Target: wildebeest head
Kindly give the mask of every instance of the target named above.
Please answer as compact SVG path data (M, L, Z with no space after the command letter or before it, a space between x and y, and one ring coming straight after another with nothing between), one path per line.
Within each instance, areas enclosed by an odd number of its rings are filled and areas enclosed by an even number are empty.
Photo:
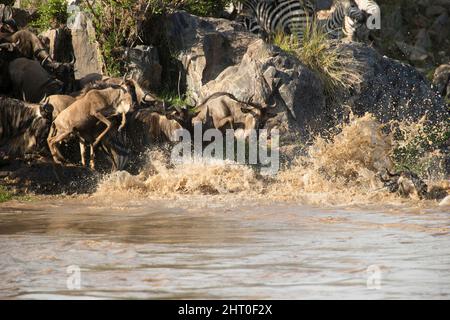
M180 125L189 130L189 128L190 130L192 125L191 120L192 117L189 111L189 110L188 106L178 106L172 105L174 106L170 106L165 112L165 115L169 120L173 120L177 121Z
M17 31L18 30L17 25L14 19L10 19L8 20L7 20L2 23L0 23L0 32L7 33L13 33Z
M132 110L133 108L133 99L131 94L126 90L122 88L118 89L120 93L117 105L116 106L116 112L119 113L124 114Z
M48 60L43 62L43 66L54 76L59 80L63 82L63 89L64 93L70 93L74 91L76 82L75 77L75 71L74 66L76 61L74 56L72 61L67 63L55 62L49 58Z
M49 98L45 97L44 97L39 104L40 105L39 112L40 110L40 115L45 119L46 119L51 122L53 119L53 114L54 108L49 102Z
M164 102L155 95L148 91L143 90L137 81L131 78L125 78L124 83L131 95L136 106L141 107L152 107L156 111L163 111L165 106Z

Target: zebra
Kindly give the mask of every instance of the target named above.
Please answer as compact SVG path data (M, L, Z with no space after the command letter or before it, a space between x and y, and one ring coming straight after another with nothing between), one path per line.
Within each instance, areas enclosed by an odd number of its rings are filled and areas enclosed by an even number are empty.
M319 21L330 38L336 39L340 39L346 37L353 40L355 37L357 29L362 23L366 21L366 16L364 12L359 8L355 0L345 0L336 2L333 6L331 15L324 21Z
M359 9L363 11L366 16L366 20L365 23L354 22L350 22L346 21L346 23L354 23L355 27L354 38L359 41L366 42L370 40L371 31L381 29L381 11L379 5L373 0L355 0L356 4L358 5ZM346 20L350 20L350 18L346 17Z
M359 9L365 12L368 16L372 18L373 19L368 19L367 27L372 30L373 29L380 29L381 27L380 22L381 24L381 11L379 5L373 0L354 0L356 3Z
M244 15L249 18L247 23L252 26L259 25L258 34L272 34L280 32L297 35L299 39L303 39L303 32L308 21L312 21L314 16L315 8L311 0L245 0L234 3L234 8L238 14Z
M342 4L348 11L344 18L343 26L341 32L339 26L335 28L335 32L329 30L334 37L341 38L343 34L352 40L365 42L369 41L370 31L376 29L380 29L381 15L380 8L376 2L372 0L353 0L349 3L345 3L345 0Z
M317 11L312 0L246 0L237 2L233 6L234 10L245 17L244 24L246 30L256 34L262 35L273 34L279 32L296 35L299 42L303 41L303 36L308 24L312 22L316 17ZM332 38L342 38L344 35L350 38L354 38L358 25L365 19L365 15L358 7L355 0L342 0L336 2L331 16L326 21L319 21L325 32ZM370 0L359 0L362 1L372 1Z

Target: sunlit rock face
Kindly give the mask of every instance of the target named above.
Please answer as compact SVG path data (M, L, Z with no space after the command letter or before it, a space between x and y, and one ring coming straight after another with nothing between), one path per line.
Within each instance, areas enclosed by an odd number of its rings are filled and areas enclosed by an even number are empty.
M127 48L125 51L125 57L128 64L129 75L145 90L152 90L150 91L158 90L161 86L162 67L159 61L159 55L156 47L140 45L133 48Z
M102 60L98 43L91 39L95 39L95 30L91 20L86 14L75 10L70 17L68 21L68 27L71 31L73 51L76 59L75 68L75 74L76 78L81 78L89 74L95 73L102 74Z
M186 84L186 90L196 103L216 92L230 92L242 101L251 101L265 108L272 108L271 112L277 114L268 123L268 127L274 126L284 129L285 134L304 135L325 129L333 119L340 118L346 107L350 106L352 111L359 115L369 112L374 114L380 121L385 122L392 120L416 120L427 114L431 120L445 119L447 112L443 100L433 89L424 76L411 66L383 56L374 49L366 45L358 43L344 43L340 45L341 49L351 53L353 57L349 64L358 64L363 71L359 81L355 83L338 106L328 106L323 85L315 73L307 68L295 57L265 43L253 35L243 31L241 26L234 22L223 19L205 18L196 17L185 12L177 12L167 18L167 39L176 52L182 68L183 79Z
M255 35L245 32L240 24L225 19L203 18L194 16L184 12L176 12L168 17L166 22L167 40L172 51L177 53L177 58L181 63L185 72L187 89L196 98L199 90L203 85L212 80L216 79L219 74L228 67L238 64L246 52L249 45L258 39Z
M267 128L276 127L282 130L282 135L285 140L292 134L300 133L305 136L309 132L317 132L323 125L323 116L325 112L325 97L322 84L316 75L306 67L296 58L283 52L278 48L265 44L261 39L250 45L240 63L224 70L216 79L209 82L200 89L200 95L203 99L215 92L230 92L242 101L250 101L266 109L272 114L277 114L267 122Z

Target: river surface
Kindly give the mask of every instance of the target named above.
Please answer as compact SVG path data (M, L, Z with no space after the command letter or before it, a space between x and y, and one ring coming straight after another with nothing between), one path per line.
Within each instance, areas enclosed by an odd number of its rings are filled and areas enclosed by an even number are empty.
M203 206L195 206L183 201L130 200L117 202L102 201L89 197L71 198L47 198L34 202L8 202L0 205L0 297L16 299L132 298L169 299L340 299L450 299L450 210L438 206L410 207L390 205L317 207L290 203L270 204L239 204L202 197Z

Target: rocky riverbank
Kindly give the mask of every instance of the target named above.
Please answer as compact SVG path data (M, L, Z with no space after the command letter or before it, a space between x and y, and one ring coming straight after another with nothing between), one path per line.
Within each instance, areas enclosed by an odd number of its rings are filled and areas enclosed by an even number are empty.
M143 14L139 21L137 42L117 48L111 52L120 62L120 67L144 88L162 96L168 88L176 92L182 105L189 104L193 107L216 92L227 92L241 101L250 101L268 115L260 128L280 130L283 155L291 159L316 137L339 133L339 127L349 119L350 115L361 117L368 113L373 114L380 123L391 126L394 122L417 123L425 116L425 126L440 129L441 138L430 141L430 146L417 152L439 153L439 165L447 176L450 172L449 161L448 122L449 108L445 101L450 86L450 69L445 64L437 69L433 85L425 74L449 57L447 33L449 1L441 0L436 4L430 4L426 1L407 6L401 1L389 2L379 1L384 13L382 31L373 33L372 44L341 42L331 49L341 59L349 59L342 65L350 75L355 69L358 74L350 87L330 93L322 75L298 55L248 32L238 22L216 17L200 17L185 11L174 10L158 16ZM62 166L53 164L45 153L30 159L6 157L0 162L0 177L2 185L22 191L48 194L93 192L100 174L76 164ZM67 61L75 55L75 76L79 83L88 77L101 77L108 72L107 62L101 52L102 44L95 27L95 18L75 1L68 8L68 19L63 26L42 32L42 36L53 58ZM25 27L36 18L35 12L13 8L12 15L19 27ZM413 16L419 24L411 30ZM408 22L399 26L399 19Z

